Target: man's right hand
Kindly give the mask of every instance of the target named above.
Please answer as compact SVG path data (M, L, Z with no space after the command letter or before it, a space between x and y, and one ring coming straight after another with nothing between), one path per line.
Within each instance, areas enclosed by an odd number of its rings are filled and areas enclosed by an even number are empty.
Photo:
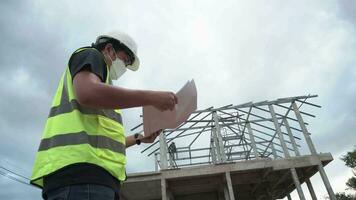
M173 110L175 108L175 104L179 103L178 102L177 96L172 92L160 91L153 91L151 96L152 100L152 105L161 111L169 110Z

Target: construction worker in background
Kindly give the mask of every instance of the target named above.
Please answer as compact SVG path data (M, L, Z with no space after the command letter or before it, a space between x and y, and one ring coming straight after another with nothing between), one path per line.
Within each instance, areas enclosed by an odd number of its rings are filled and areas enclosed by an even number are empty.
M133 39L126 34L118 32L112 32L106 35L99 36L91 46L78 49L71 56L66 69L59 83L46 124L34 165L30 183L42 188L42 198L50 200L79 200L83 199L98 200L110 200L119 199L120 184L126 179L125 168L126 164L125 149L135 144L146 143L152 143L161 132L160 131L144 136L137 134L126 137L124 131L120 109L151 105L162 111L167 110L172 110L177 102L177 98L173 92L138 90L128 89L112 86L112 81L117 79L128 69L135 71L139 69L139 60L137 56L137 47Z

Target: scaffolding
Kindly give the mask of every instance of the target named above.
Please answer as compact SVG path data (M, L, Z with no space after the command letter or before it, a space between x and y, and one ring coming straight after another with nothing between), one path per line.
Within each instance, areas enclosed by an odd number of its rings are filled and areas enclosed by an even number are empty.
M232 166L222 173L223 186L218 189L219 193L223 194L223 198L218 197L213 199L266 199L273 199L286 197L291 200L289 193L296 188L300 199L305 200L305 196L301 187L302 182L306 183L313 200L317 198L309 178L315 173L319 172L330 198L336 200L335 196L323 166L332 160L331 156L318 154L310 137L311 133L307 129L308 124L302 117L316 117L308 111L322 107L310 102L318 95L307 95L279 99L272 101L252 102L236 105L232 104L217 108L212 107L194 112L188 120L175 129L166 129L160 136L159 140L145 148L141 153L148 153L148 156L154 155L156 172L171 173L179 169L202 169L207 166L215 167L224 166ZM265 167L261 167L261 171L254 169L260 176L255 183L247 185L242 183L239 185L239 179L244 172L241 167L237 170L231 170L236 166L245 166L246 163L264 163ZM167 192L167 179L161 177L162 199L174 199L174 192ZM300 159L314 159L312 164L307 164L304 168L295 164ZM285 171L277 170L278 162L290 161ZM293 184L283 189L283 184L287 183L288 176ZM247 165L246 174L254 170ZM141 124L132 129L133 131L143 126ZM179 188L175 192L179 197ZM175 179L171 178L172 186ZM210 170L220 170L214 167ZM278 178L268 178L270 175ZM178 181L180 177L175 177ZM194 192L190 195L198 194ZM241 194L245 192L250 194Z

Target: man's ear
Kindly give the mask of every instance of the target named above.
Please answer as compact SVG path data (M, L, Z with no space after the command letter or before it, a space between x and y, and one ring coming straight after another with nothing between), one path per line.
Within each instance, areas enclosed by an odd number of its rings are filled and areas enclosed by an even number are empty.
M114 49L112 44L111 43L107 43L104 48L104 50L109 57L110 55L110 59L111 58L114 56L115 52L113 52L113 48Z
M104 50L108 52L108 54L113 47L111 43L107 43L104 48Z

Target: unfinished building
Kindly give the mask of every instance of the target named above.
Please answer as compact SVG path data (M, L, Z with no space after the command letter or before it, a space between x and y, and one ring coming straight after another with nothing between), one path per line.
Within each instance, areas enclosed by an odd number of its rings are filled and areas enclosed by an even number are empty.
M317 199L310 178L315 174L319 173L331 200L336 200L335 196L323 167L333 160L331 153L318 153L311 139L311 134L307 128L308 124L304 118L309 117L316 117L308 111L321 107L309 101L318 95L308 95L295 97L281 98L273 101L251 102L238 105L229 105L218 108L211 107L203 110L195 111L186 122L173 130L164 130L164 134L161 134L159 140L146 148L141 152L155 157L156 171L140 173L128 174L128 179L122 187L121 199L128 200L154 200L158 199L169 200L234 200L291 199L290 193L296 190L300 199L305 200L305 192L300 185L305 183L313 200ZM139 129L140 125L133 129Z

